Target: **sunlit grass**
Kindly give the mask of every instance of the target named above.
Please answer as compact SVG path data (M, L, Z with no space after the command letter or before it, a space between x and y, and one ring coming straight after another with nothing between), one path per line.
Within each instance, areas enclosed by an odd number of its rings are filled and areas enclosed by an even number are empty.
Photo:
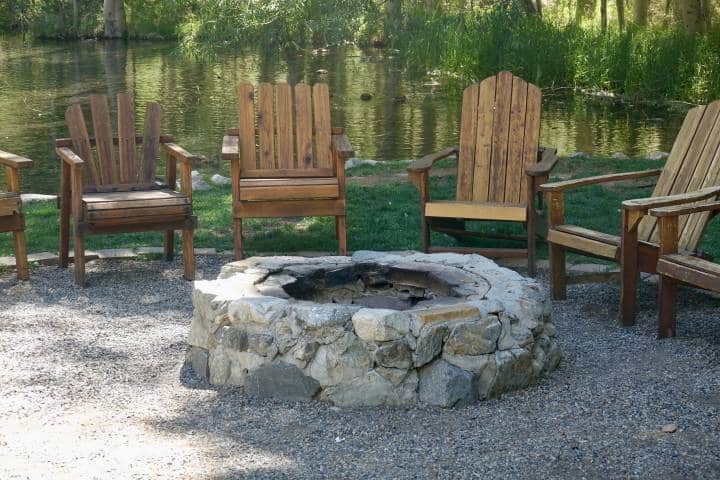
M347 188L349 250L401 250L419 248L419 213L417 192L410 184L396 177L390 177L387 183L367 186L350 183ZM247 254L307 251L333 251L337 248L332 217L299 219L249 219L244 224ZM622 199L648 197L652 190L651 181L618 184L612 187L592 186L576 190L566 195L566 218L568 222L612 234L619 234L619 209ZM219 250L232 250L232 234L231 195L229 187L213 187L207 191L199 191L194 194L194 210L198 218L198 227L195 234L195 247L210 247ZM58 240L58 212L54 203L45 202L26 206L28 250L32 252L57 251ZM604 158L563 160L555 171L555 178L574 178L604 173L657 168L662 166L663 161L643 160L620 160ZM94 249L162 245L162 236L158 233L135 233L137 234L91 236L87 238L87 249ZM453 198L455 191L455 176L431 179L431 198L444 199ZM720 222L714 221L706 232L702 248L711 255L720 256ZM476 224L478 229L498 233L522 233L518 225L488 222ZM0 234L0 255L12 255L12 242L9 234ZM476 240L468 245L501 246L513 246L512 242L486 239L480 242ZM456 240L441 234L434 234L433 243L439 245L458 245ZM539 255L544 258L547 249L540 243ZM400 166L394 166L392 172L401 170Z

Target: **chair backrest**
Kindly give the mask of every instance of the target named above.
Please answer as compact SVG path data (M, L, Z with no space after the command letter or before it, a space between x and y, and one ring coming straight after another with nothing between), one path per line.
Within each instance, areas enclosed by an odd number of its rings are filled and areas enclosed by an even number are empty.
M539 88L508 72L503 71L465 89L463 96L460 139L458 159L457 200L467 200L509 203L527 203L528 184L524 168L537 162L539 142L541 105L541 92Z
M293 88L285 82L274 86L268 83L260 83L256 91L251 83L243 83L238 86L238 130L241 177L277 177L310 176L327 177L336 175L331 146L331 128L329 92L327 84L319 83L312 87L299 83Z
M685 193L708 187L720 185L720 99L709 104L695 107L689 111L681 127L653 193L653 197ZM699 213L681 217L679 225L679 247L681 251L693 252L697 250L709 218L709 213ZM656 217L645 216L640 224L638 233L639 239L659 243L659 238Z
M117 136L113 135L107 98L104 94L90 96L90 107L94 139L89 136L82 109L80 104L71 105L66 111L65 118L72 142L74 152L87 163L84 178L85 189L116 185L135 185L152 184L155 180L157 160L160 138L160 130L162 114L160 105L154 102L147 103L141 146L141 153L138 159L133 98L123 93L117 95L117 115L118 119ZM93 155L93 145L97 158Z

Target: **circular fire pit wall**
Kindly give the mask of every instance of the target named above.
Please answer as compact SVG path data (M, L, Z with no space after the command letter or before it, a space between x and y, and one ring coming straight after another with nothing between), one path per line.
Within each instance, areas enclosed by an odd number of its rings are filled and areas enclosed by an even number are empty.
M351 257L256 257L224 266L217 280L196 282L193 294L194 313L189 340L188 362L198 374L218 385L244 385L248 394L294 400L323 400L340 406L409 405L421 403L448 407L470 403L532 384L558 364L560 356L545 294L535 282L478 255L358 252Z

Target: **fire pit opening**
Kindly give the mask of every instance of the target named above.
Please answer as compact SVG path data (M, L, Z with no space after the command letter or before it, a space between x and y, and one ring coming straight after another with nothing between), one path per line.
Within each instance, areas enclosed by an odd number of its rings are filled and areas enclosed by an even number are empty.
M445 303L461 296L449 283L431 272L369 263L360 263L333 270L319 269L299 277L282 287L287 294L296 299L316 302L358 305L370 308L382 308L398 310L405 310L415 307L421 307L431 303Z

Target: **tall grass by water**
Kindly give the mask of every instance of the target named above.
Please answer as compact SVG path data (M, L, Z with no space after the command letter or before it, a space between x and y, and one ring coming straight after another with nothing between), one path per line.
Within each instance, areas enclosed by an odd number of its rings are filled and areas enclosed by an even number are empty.
M495 7L488 10L469 13L445 13L430 15L418 9L407 14L403 31L392 37L392 45L400 51L411 68L436 69L454 74L466 80L479 80L505 68L543 87L579 88L611 92L642 99L669 99L693 102L704 102L720 97L720 29L704 35L691 36L672 27L649 26L641 29L633 28L623 31L613 28L604 33L598 28L566 24L523 14L511 8Z

